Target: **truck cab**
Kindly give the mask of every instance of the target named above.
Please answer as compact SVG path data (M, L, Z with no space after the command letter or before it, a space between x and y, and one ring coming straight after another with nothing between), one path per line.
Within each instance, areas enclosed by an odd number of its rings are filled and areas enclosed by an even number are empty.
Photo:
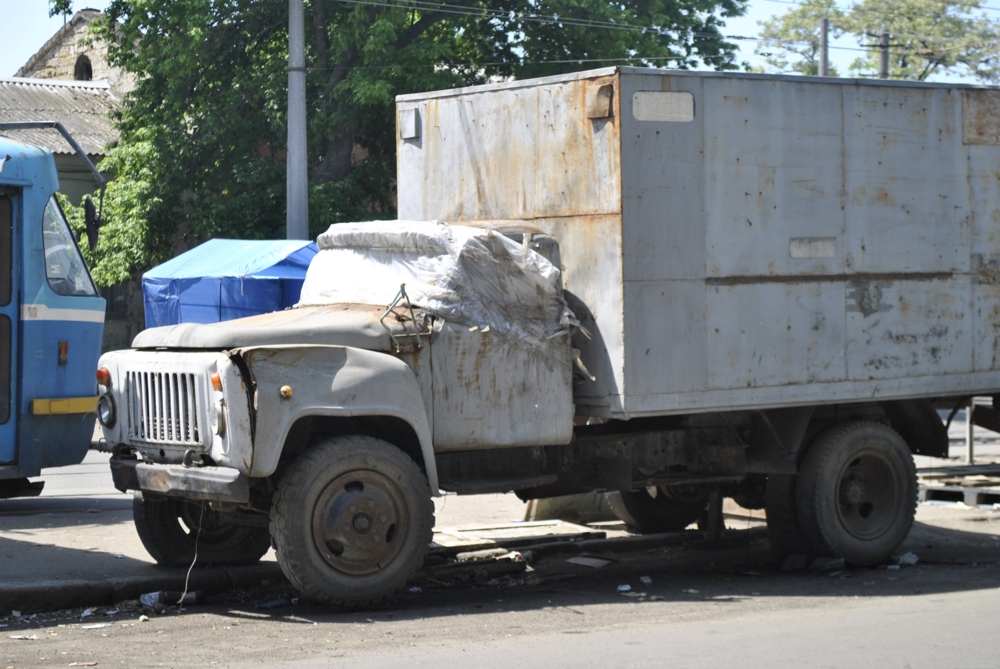
M99 295L55 194L60 184L51 152L0 137L0 498L39 494L42 484L29 482L28 477L37 476L42 468L80 463L87 451L94 428L97 397L93 370L101 350L105 302Z

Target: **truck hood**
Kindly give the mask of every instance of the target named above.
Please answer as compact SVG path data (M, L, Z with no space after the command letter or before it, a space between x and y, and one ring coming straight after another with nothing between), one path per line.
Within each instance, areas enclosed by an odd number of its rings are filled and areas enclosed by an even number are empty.
M187 323L148 329L138 334L133 341L132 348L174 348L222 350L254 346L285 345L339 345L371 350L392 351L391 340L380 321L386 307L355 304L335 304L296 308L218 323L204 324ZM404 334L404 329L413 332L412 322L400 323L398 318L391 316L385 321L395 335Z

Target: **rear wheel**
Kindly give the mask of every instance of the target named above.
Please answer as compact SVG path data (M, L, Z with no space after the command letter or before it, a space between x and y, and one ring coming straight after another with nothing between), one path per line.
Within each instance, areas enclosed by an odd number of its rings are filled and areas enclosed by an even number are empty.
M607 493L607 498L612 510L618 518L631 527L645 533L680 531L699 518L707 504L707 491L695 486L663 486L652 486L635 491L624 491Z
M870 565L886 560L905 538L913 524L917 495L915 466L908 446L896 432L884 424L868 422L850 422L827 430L810 446L802 462L796 488L799 522L809 542L819 553L841 557L853 564Z
M280 480L271 513L271 532L276 548L278 562L288 579L306 596L323 603L345 606L365 605L389 596L406 583L422 564L432 537L434 510L426 478L414 461L393 445L371 437L354 436L331 439L311 449L290 466Z
M207 502L195 502L177 498L151 495L135 492L133 498L133 518L138 535L145 548L158 564L173 567L189 567L194 560L197 545L197 565L234 565L256 563L270 548L270 539L267 528L233 524L224 515L210 509Z
M816 552L800 526L799 517L796 500L796 491L797 477L793 475L769 475L764 494L769 543L772 551L780 557L791 555L810 555Z

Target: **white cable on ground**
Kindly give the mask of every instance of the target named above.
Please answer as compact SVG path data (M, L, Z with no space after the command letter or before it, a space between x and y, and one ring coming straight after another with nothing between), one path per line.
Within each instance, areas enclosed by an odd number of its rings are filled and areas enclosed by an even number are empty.
M200 501L201 508L198 526L196 534L194 557L186 575L183 593L177 603L178 607L182 605L188 591L189 581L190 575L197 560L198 554L198 546L203 522L204 510L204 501Z

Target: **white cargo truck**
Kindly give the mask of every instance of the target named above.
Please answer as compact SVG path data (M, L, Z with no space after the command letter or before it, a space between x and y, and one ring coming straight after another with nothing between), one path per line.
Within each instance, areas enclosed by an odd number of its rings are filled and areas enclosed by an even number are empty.
M593 490L609 491L620 517L646 532L682 529L724 496L766 511L771 540L776 552L839 556L862 566L886 559L910 531L917 497L912 453L945 456L949 441L938 410L963 407L973 395L1000 395L1000 90L959 86L621 68L401 97L397 100L399 221L335 225L324 234L295 309L212 325L187 324L144 331L130 349L102 357L104 436L117 450L111 466L118 489L135 491L135 522L146 547L161 564L188 565L198 541L199 562L253 562L272 544L288 578L309 597L334 604L363 604L392 594L421 566L433 527L433 494L514 491L524 500ZM998 427L995 411L976 408L979 424Z

